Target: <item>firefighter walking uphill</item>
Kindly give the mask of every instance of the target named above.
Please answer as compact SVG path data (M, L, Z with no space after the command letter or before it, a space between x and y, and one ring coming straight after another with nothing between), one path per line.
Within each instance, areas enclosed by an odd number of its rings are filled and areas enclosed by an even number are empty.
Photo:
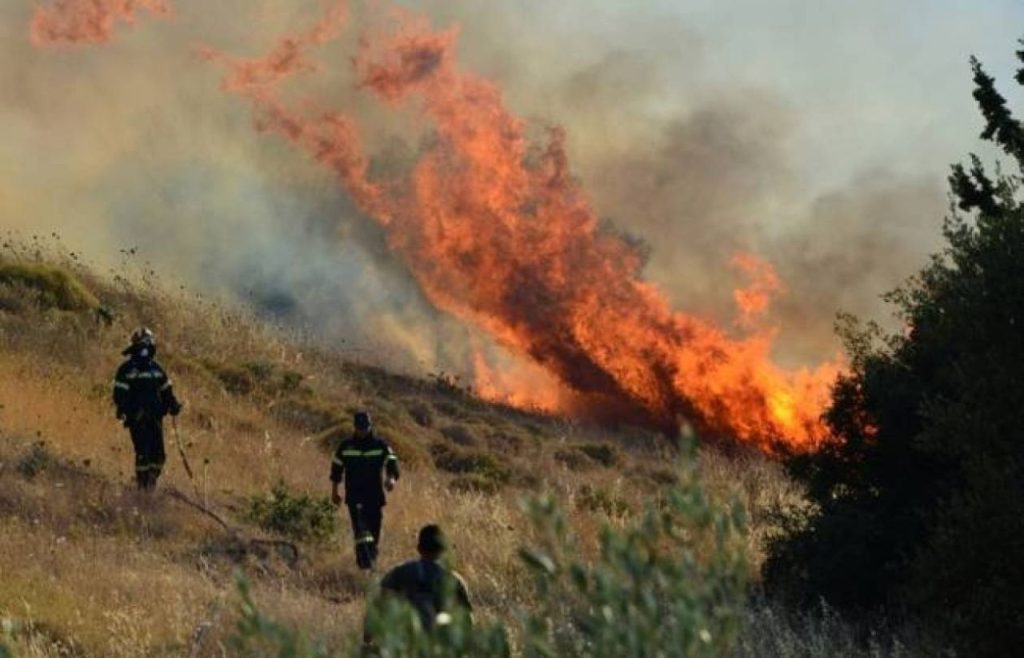
M399 477L398 459L387 443L375 436L369 412L361 411L354 414L354 432L352 437L342 441L335 452L330 471L330 479L332 483L332 500L335 505L340 505L342 499L338 489L343 479L345 487L344 501L348 509L354 535L356 561L360 569L373 569L378 554L384 507L386 503L385 490L391 491Z
M131 335L131 343L122 353L127 359L117 370L113 384L113 398L117 417L129 431L134 448L136 482L139 490L152 491L155 487L166 460L163 435L163 419L168 413L176 417L183 407L174 394L171 382L162 367L155 361L156 345L154 333L143 326Z

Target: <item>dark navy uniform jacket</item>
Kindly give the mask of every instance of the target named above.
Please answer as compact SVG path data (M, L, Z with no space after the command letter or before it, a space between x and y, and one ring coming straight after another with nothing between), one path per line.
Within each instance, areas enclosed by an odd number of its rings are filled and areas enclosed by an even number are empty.
M123 414L129 424L145 418L160 419L178 404L173 392L172 385L164 370L155 360L149 359L130 358L117 369L113 384L113 399L119 415Z
M399 476L398 459L387 443L371 434L362 438L352 437L342 441L335 453L332 463L330 475L331 482L338 483L344 479L345 489L345 503L351 506L361 504L370 507L382 507L387 503L383 485L383 474L397 480Z

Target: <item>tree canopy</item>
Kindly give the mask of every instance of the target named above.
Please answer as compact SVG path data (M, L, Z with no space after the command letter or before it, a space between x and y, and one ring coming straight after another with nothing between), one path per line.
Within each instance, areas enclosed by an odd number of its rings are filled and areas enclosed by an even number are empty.
M1024 609L1018 592L1024 588L1024 288L1024 212L1019 193L1024 164L1024 128L979 62L972 58L976 99L986 123L981 138L999 146L1013 171L996 166L991 174L975 154L968 165L954 165L949 180L954 203L942 228L948 245L910 281L887 296L903 322L904 332L891 334L847 316L840 319L839 329L851 358L851 371L837 381L826 419L833 438L818 454L790 458L789 469L807 487L813 508L789 514L786 534L776 542L766 568L766 582L807 601L821 597L842 608L864 610L883 607L919 613L971 655L1003 655L1024 635ZM1015 79L1024 86L1024 66ZM1024 65L1024 49L1016 54Z

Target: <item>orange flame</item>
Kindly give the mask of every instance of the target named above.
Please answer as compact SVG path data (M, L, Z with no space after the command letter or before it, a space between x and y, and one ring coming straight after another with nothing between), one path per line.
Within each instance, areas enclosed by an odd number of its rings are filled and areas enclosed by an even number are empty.
M520 364L510 367L496 368L491 366L480 350L474 350L474 392L483 399L523 409L527 409L550 413L564 411L568 403L565 393L557 381L553 380L548 372L532 364Z
M663 294L642 278L643 255L620 236L602 229L583 189L571 175L562 130L552 129L542 149L527 143L524 122L506 109L498 86L459 68L454 53L458 30L432 31L426 21L396 12L392 30L364 35L355 63L361 86L390 107L409 107L437 133L407 178L382 182L370 180L355 121L339 113L325 111L313 116L288 107L275 94L274 87L290 74L312 69L304 52L329 36L330 15L308 34L286 38L265 59L241 60L210 52L205 55L229 66L225 89L248 97L257 111L258 127L282 134L332 170L362 209L386 227L392 249L402 256L428 297L438 306L486 329L503 345L541 365L595 411L676 431L682 418L690 420L706 432L725 433L769 450L776 440L798 449L812 449L825 434L820 416L839 366L827 364L815 370L787 371L772 363L770 333L734 339L704 319L671 310ZM755 285L735 297L750 314L761 314L780 285L771 268L742 257L738 265L755 276ZM527 396L531 381L514 384Z
M738 322L742 327L753 328L767 312L773 298L783 292L783 287L772 265L748 253L738 253L732 257L732 265L749 277L751 281L748 287L735 290L733 294L735 302L740 313Z
M36 8L30 23L30 39L35 46L45 46L107 43L111 39L117 22L134 23L136 12L144 10L156 15L167 16L171 11L169 0L56 0L52 8Z

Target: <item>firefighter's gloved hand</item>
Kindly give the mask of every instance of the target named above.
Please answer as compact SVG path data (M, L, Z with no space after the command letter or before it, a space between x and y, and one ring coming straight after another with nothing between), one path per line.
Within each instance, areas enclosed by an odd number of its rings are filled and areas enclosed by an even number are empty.
M384 484L386 491L390 492L394 489L395 483L395 479L390 477L385 479Z
M333 490L331 495L331 499L332 503L336 506L340 506L341 502L341 496L337 490Z
M183 406L181 402L175 400L170 403L168 407L168 411L171 416L178 416L182 410Z
M125 421L126 417L126 415L124 411L118 410L116 413L116 419L119 421Z

